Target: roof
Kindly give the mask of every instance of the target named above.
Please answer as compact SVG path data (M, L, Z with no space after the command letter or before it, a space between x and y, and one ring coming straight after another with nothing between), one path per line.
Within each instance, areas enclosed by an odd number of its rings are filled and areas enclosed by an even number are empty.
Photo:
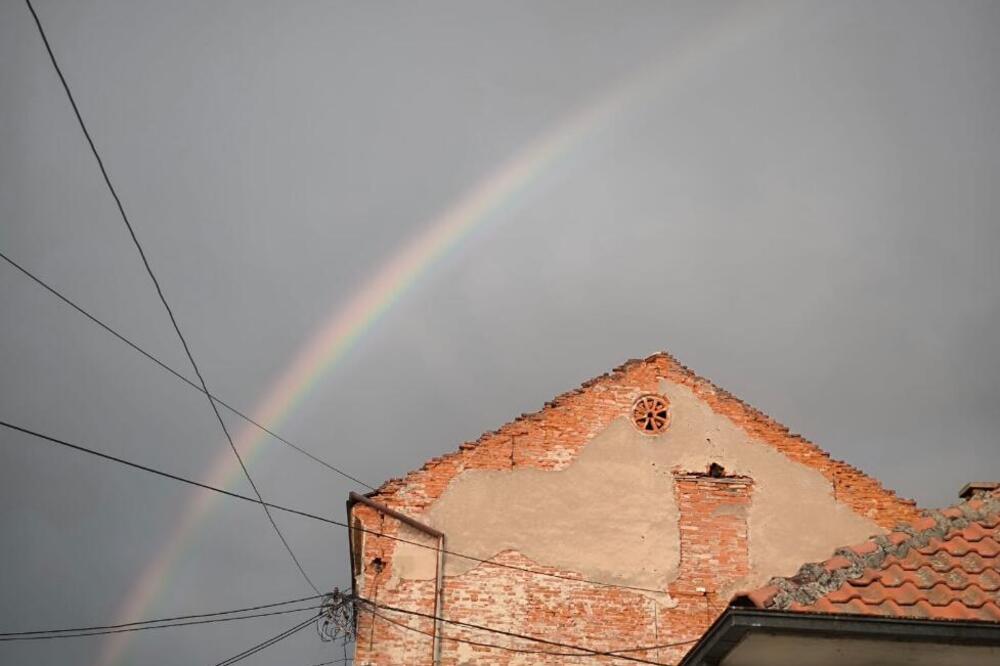
M965 666L996 666L1000 661L1000 623L993 622L925 619L765 610L729 606L680 662L679 666L716 666L723 664L746 666L841 666L848 664L891 666L939 666L943 664L961 664Z
M837 549L832 558L820 563L805 564L794 577L772 579L766 586L737 597L733 604L772 610L940 620L962 620L1000 622L1000 489L976 491L967 501L940 511L933 511L887 535L875 537L858 545Z

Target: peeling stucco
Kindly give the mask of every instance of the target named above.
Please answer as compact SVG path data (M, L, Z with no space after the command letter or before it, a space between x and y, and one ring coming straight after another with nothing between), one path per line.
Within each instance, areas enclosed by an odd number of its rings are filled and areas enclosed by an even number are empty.
M802 562L825 558L839 544L854 542L885 531L834 499L831 482L816 470L790 460L768 445L755 440L725 416L716 413L688 387L663 380L660 391L671 400L671 427L659 437L639 433L623 415L591 440L573 461L557 472L526 468L506 470L468 470L458 475L421 519L447 534L449 549L485 559L512 549L541 564L575 572L601 582L663 589L676 575L679 559L678 517L673 488L673 471L704 471L712 461L724 466L727 473L752 477L756 488L748 514L751 573L746 585L757 585L772 576L791 575ZM423 579L434 577L434 555L426 550L400 543L393 560L394 578ZM460 575L476 563L448 556L446 575Z

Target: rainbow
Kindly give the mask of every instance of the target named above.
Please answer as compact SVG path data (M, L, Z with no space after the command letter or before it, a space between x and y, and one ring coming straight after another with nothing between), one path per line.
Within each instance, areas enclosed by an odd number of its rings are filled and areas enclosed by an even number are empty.
M679 47L665 60L643 69L526 146L461 197L425 227L423 232L389 259L351 299L329 317L303 347L252 412L255 420L278 430L321 379L328 375L359 341L408 292L422 275L457 248L485 223L511 210L533 184L586 140L594 139L628 108L641 108L641 102L680 84L686 76L711 57L723 54L753 31L745 19L764 17L759 11L735 21L732 14L711 29L695 36ZM156 557L143 570L117 612L119 623L141 618L166 583L173 566L213 504L215 495L197 490ZM231 488L243 475L229 447L222 447L210 468L206 483ZM248 423L238 434L235 441L247 462L262 450L269 436ZM96 665L114 666L124 654L130 634L120 632L104 640Z

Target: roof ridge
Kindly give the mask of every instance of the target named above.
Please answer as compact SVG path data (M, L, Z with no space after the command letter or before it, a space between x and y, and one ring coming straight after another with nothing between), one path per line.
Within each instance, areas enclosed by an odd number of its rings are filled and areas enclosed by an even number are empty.
M795 604L808 606L841 588L845 582L862 578L866 570L880 569L889 557L904 559L911 549L925 548L933 539L943 539L975 523L995 520L1000 514L1000 490L978 493L968 500L943 509L924 512L923 516L912 522L900 524L890 534L874 536L859 544L837 548L832 557L822 562L803 564L794 576L772 578L765 586L736 596L734 604L784 610Z

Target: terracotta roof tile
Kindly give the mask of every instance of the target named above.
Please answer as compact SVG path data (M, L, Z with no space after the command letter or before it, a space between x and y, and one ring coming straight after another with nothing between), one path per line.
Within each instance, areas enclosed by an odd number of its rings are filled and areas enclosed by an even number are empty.
M885 536L886 538L892 545L897 546L906 541L910 538L909 534L905 532L894 531Z
M874 553L878 550L878 545L871 540L850 546L848 548L859 555L866 555Z
M992 570L984 571L978 578L977 582L982 589L993 592L1000 591L1000 570Z
M924 531L932 528L936 525L936 521L931 516L925 516L913 522L912 529L916 531Z
M754 605L761 607L768 605L773 598L779 591L779 589L775 587L765 586L750 593L749 596Z
M882 584L891 587L896 587L900 586L906 582L914 583L920 586L920 581L913 573L906 570L901 567L898 562L892 562L884 570L866 570L859 582L863 582L868 583L877 579L881 580Z
M851 561L845 557L841 556L836 556L823 563L824 567L829 571L832 571L850 566Z
M978 611L976 619L991 621L1000 622L1000 605L992 601L985 603Z
M979 523L972 523L959 533L966 541L972 542L976 542L980 541L984 538L989 536L990 532Z
M833 591L826 595L826 599L831 603L838 604L843 604L847 603L858 596L857 589L849 585L845 585Z
M783 610L939 619L1000 621L1000 489L980 493L963 504L926 515L888 535L875 537L864 543L837 549L834 556L822 563L804 565L794 577L772 579L766 587L740 597L757 607Z

